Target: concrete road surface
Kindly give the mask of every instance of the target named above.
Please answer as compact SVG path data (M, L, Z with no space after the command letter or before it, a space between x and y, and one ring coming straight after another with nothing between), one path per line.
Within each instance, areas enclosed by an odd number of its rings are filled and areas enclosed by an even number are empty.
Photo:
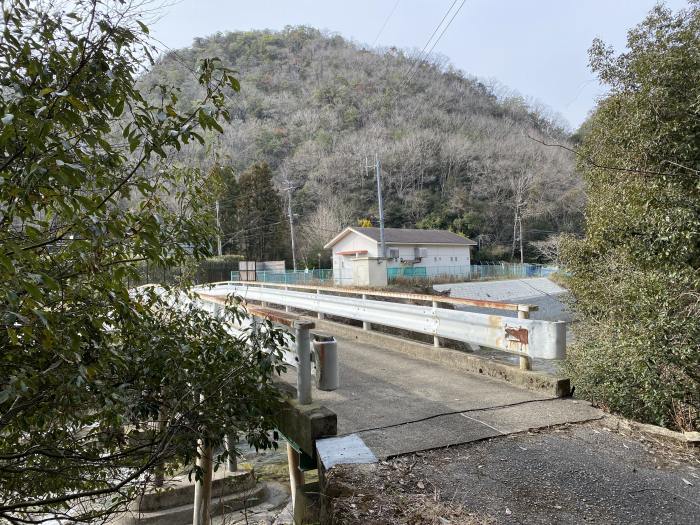
M433 362L411 357L403 353L346 339L338 339L340 371L340 388L332 392L313 390L314 399L338 415L338 434L358 434L376 456L380 458L463 443L501 435L570 422L584 421L601 417L601 412L585 403L564 399L551 398L543 394L522 389L508 383L451 369ZM291 368L284 378L292 384L296 383L296 372Z

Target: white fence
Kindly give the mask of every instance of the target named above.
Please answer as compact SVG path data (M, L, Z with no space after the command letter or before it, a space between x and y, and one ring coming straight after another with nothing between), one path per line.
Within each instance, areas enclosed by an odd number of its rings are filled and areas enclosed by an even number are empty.
M319 287L315 292L261 284L233 283L216 283L218 284L198 288L206 294L223 296L233 294L247 300L294 308L436 336L504 351L533 358L554 359L563 359L566 351L566 323L517 318L468 312L437 307L439 297L430 306L368 299L363 294L372 295L372 291L343 290L342 294L357 294L363 296L357 297L332 293ZM418 300L426 301L428 296L416 296ZM410 298L409 294L395 294L404 298ZM457 300L444 299L450 303Z

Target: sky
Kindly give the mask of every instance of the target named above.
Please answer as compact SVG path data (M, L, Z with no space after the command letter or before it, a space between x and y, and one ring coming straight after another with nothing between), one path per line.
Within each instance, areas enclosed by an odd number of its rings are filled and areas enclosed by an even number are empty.
M573 131L579 126L605 90L589 70L587 52L594 38L599 37L619 51L624 49L627 31L642 20L657 0L467 0L433 49L466 74L503 85L543 104L563 116ZM189 46L195 37L203 37L217 32L259 29L281 29L288 25L306 25L329 31L363 44L421 50L452 4L452 0L392 0L177 0L163 9L160 17L151 27L151 33L168 47L175 49ZM665 4L675 10L687 6L686 0L666 0ZM457 0L437 36L457 10L462 0Z

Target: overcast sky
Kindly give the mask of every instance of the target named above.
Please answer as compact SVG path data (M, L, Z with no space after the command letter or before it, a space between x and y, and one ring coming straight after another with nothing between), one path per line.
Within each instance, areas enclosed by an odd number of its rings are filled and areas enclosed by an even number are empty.
M452 64L466 73L487 80L494 79L528 97L534 98L560 113L574 129L583 121L603 89L588 69L587 51L593 39L598 37L620 49L624 47L627 30L642 20L656 2L652 0L467 0L435 47L433 52L445 55ZM152 34L170 48L189 46L194 37L203 37L216 32L257 29L280 29L287 25L306 25L335 32L361 43L405 48L421 50L454 0L398 0L355 0L181 0L165 9L162 17L151 28ZM665 4L675 10L687 6L686 0L667 0ZM462 0L457 0L452 12L456 11Z

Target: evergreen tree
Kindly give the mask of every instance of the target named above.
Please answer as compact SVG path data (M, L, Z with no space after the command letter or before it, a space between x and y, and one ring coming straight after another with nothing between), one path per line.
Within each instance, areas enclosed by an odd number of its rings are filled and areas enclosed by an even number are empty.
M581 322L575 324L576 342L570 351L568 370L579 391L590 399L632 418L686 430L697 429L700 424L700 199L700 26L700 3L693 1L690 8L676 13L657 5L641 24L628 33L628 50L619 56L597 40L590 51L592 68L610 88L610 95L602 101L586 126L580 153L581 167L588 185L587 230L584 241L569 244L565 251L565 261L572 274L570 282Z
M272 180L272 175L269 165L263 161L254 164L242 174L239 180L239 193L236 202L236 207L238 211L238 236L241 248L247 259L261 261L283 259L286 254L286 229L281 198L274 186Z
M242 313L226 307L224 317L215 317L186 299L183 288L132 290L129 284L139 278L139 263L173 270L209 255L214 203L197 168L174 169L169 162L171 154L221 128L220 122L228 117L223 90L239 90L238 80L214 58L201 61L198 78L204 96L186 113L179 111L177 92L166 85L158 86L159 100L147 102L135 84L154 52L137 3L114 0L77 0L59 3L16 0L3 2L4 27L0 45L0 401L0 523L109 522L154 479L150 473L172 474L187 468L200 481L203 469L194 469L194 457L204 449L220 450L225 435L243 434L257 448L271 445L272 416L279 396L271 376L281 371L280 352L266 353L283 343L282 335L271 327L257 335L231 336L227 322Z
M222 250L224 254L236 254L240 253L240 249L241 241L238 230L238 201L240 194L240 187L234 169L229 166L216 165L211 172L221 185L221 191L219 201L219 211L220 233L222 240Z

